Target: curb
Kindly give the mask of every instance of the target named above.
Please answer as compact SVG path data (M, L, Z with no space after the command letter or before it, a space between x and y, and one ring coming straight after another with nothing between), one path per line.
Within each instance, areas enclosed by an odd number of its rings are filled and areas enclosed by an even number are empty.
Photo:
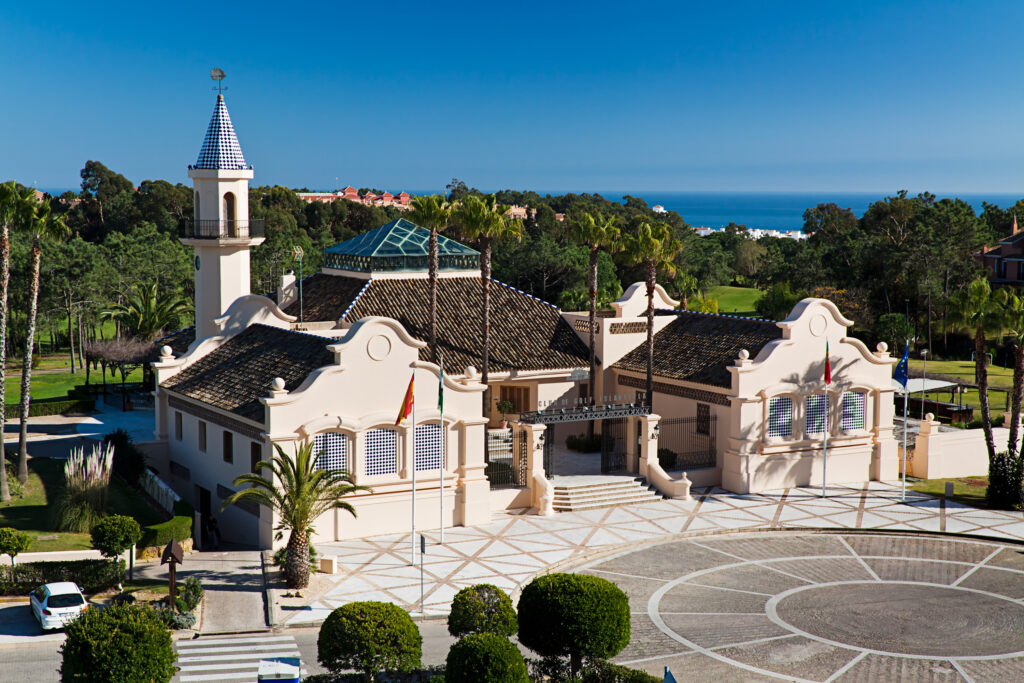
M261 571L263 579L263 596L265 612L265 622L268 628L273 629L277 626L276 616L273 598L268 578L268 562L272 560L272 550L265 550L260 553L261 567Z

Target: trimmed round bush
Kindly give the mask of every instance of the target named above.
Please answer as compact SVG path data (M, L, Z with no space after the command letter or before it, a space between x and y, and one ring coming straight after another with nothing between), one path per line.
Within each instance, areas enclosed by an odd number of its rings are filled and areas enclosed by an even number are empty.
M92 546L104 556L110 558L115 558L139 542L142 534L140 526L135 519L122 515L111 515L102 519L93 526L90 532Z
M529 683L527 668L522 655L516 646L505 637L492 633L475 633L463 637L451 647L446 662L445 683Z
M578 675L583 659L607 659L619 653L629 643L631 634L629 603L626 594L611 582L594 576L555 573L538 577L525 587L519 600L519 640L527 647L543 657L558 657L569 656L573 675Z
M479 584L460 590L455 596L448 619L448 630L451 635L459 637L475 633L492 633L506 637L514 635L518 629L518 622L515 610L508 595L498 587L490 584Z
M351 668L361 672L369 682L376 673L386 671L409 671L420 666L422 651L422 638L416 625L405 611L390 602L353 602L337 608L330 614L321 627L318 638L318 661L334 674Z
M60 650L62 657L60 672L62 681L80 681L92 683L133 683L151 682L166 683L174 676L176 655L173 650L170 631L152 609L135 605L115 605L102 610L91 608L66 627L67 638Z

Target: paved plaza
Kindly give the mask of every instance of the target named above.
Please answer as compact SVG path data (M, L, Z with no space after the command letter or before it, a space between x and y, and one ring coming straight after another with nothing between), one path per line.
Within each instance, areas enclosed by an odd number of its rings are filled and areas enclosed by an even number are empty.
M937 681L1024 681L1024 555L1020 546L945 537L869 534L778 532L705 537L678 541L618 554L576 569L613 581L628 594L633 616L631 644L615 660L660 675L668 665L680 680Z
M736 495L717 488L696 491L691 501L661 500L650 503L544 517L525 514L500 513L489 526L447 529L443 546L436 530L427 531L427 552L423 560L423 614L446 615L455 592L467 586L487 581L513 593L537 574L576 566L613 551L711 533L760 529L860 529L962 533L1024 542L1024 520L1021 513L983 510L908 491L904 503L897 483L868 482L859 486L833 486L825 499L818 488L796 488L754 495ZM318 576L302 598L285 598L276 590L274 598L278 623L291 625L319 623L338 605L359 600L391 601L416 614L420 614L421 578L418 553L416 566L410 565L410 534L395 534L335 543L313 541L320 553L338 557L338 574Z

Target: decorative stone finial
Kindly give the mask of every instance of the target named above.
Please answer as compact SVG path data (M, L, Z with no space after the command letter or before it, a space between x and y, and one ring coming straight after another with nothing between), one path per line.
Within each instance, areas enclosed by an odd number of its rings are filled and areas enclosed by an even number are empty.
M877 344L876 348L879 353L884 353L888 351L888 346L886 342L882 341Z
M284 379L280 377L275 377L272 382L272 386L273 390L278 391L284 391L286 384Z
M925 418L926 421L930 422L934 421L935 416L933 415L935 414L928 412L930 413L926 413Z
M173 352L172 348L168 345L162 346L160 351L162 357L169 357L173 356Z
M738 358L741 360L748 360L750 355L748 350L744 348L745 349L741 349L738 353Z
M475 378L477 375L477 370L474 366L470 365L465 368L464 373L467 378Z

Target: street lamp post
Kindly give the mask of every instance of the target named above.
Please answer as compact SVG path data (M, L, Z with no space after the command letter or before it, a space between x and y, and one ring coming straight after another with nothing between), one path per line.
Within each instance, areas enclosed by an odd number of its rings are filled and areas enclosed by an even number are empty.
M928 350L923 348L920 352L924 363L923 372L921 414L921 419L923 422L925 411L925 403L927 396L926 380L927 360Z

